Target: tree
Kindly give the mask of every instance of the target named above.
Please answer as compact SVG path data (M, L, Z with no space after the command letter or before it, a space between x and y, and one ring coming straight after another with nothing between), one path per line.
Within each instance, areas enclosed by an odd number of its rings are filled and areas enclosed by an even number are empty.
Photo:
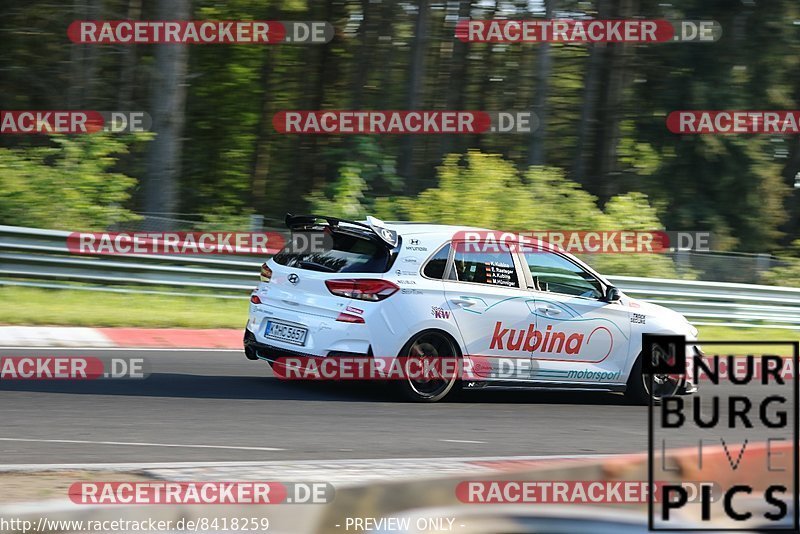
M407 92L407 110L419 109L422 102L427 38L430 14L429 0L419 0L417 8L411 53ZM415 141L415 135L406 135L403 141L403 147L400 157L400 175L406 178L410 190L415 191L419 186L419 180L413 173L413 157Z
M150 96L151 106L152 128L156 136L151 144L147 157L147 172L144 190L144 205L145 211L153 214L176 213L179 207L178 182L181 175L182 139L185 119L186 79L188 59L187 44L162 44L157 47L155 54L155 66ZM189 20L191 13L190 0L159 0L157 6L157 20Z
M547 124L547 97L549 89L549 81L551 74L551 55L549 43L543 42L538 45L536 67L537 71L535 101L533 109L538 118L538 126L532 133L530 140L528 159L528 165L545 165L545 143ZM551 19L553 14L553 0L544 0L545 19Z
M0 224L81 231L105 230L113 225L138 219L126 206L136 182L134 178L113 171L119 156L128 152L129 146L136 138L123 139L117 136L98 134L77 136L52 136L52 146L21 149L0 149Z

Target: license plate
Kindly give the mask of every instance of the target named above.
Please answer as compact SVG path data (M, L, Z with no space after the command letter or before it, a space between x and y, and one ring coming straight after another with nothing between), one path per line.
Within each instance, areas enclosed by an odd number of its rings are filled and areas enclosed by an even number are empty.
M268 321L267 324L265 334L266 337L283 341L289 343L302 346L304 346L308 329L274 321Z

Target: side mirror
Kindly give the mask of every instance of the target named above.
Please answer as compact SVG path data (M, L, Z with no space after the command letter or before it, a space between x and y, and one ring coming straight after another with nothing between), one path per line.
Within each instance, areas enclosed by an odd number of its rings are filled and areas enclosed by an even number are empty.
M610 303L617 302L621 299L621 294L618 288L612 286L607 289L605 301Z

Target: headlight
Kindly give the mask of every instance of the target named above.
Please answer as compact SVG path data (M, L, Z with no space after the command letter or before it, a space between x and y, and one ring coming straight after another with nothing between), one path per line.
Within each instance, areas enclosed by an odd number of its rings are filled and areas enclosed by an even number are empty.
M687 322L689 333L692 337L697 338L698 334L698 330L696 327L691 324Z

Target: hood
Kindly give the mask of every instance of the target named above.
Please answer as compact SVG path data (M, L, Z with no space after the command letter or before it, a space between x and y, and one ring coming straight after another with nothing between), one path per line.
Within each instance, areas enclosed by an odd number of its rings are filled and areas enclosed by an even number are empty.
M667 323L674 325L677 331L685 333L690 338L696 339L697 331L686 318L685 316L678 312L664 306L629 297L626 295L623 301L630 309L631 313L641 313L650 316L657 317Z

